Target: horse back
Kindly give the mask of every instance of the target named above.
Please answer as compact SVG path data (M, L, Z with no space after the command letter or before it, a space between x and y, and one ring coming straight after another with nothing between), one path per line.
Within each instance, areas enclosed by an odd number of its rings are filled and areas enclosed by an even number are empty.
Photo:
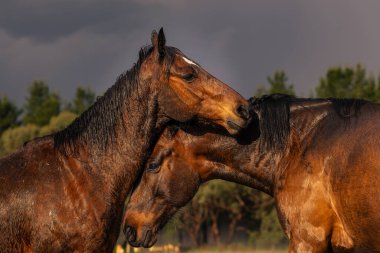
M43 137L28 142L24 146L14 153L0 160L0 247L7 252L20 252L27 251L30 245L35 229L35 221L40 215L43 208L50 208L43 205L43 199L53 191L59 190L60 184L59 168L61 168L59 159L53 145L53 141L51 137Z

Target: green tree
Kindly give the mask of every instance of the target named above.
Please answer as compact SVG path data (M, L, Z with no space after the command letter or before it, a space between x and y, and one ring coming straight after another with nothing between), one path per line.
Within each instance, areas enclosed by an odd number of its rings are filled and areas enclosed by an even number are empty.
M178 227L188 235L194 245L199 246L202 244L201 236L201 232L202 226L207 220L208 216L208 206L197 198L203 194L198 192L191 202L184 208L179 215L178 220Z
M57 93L51 93L48 86L45 82L41 81L34 81L29 88L29 94L25 107L25 114L23 120L23 124L35 124L39 126L42 126L49 123L50 118L56 115L60 112L60 99Z
M95 101L96 97L95 93L89 88L78 87L76 91L76 94L74 99L68 106L68 110L69 110L79 115L89 108Z
M77 116L76 114L67 111L63 111L58 115L51 118L49 124L42 127L40 127L34 124L29 124L17 127L7 129L2 135L0 141L0 156L8 154L14 151L23 145L27 141L39 136L42 136L53 133L60 130L64 128L72 122Z
M187 232L192 239L195 245L200 245L200 237L204 232L200 229L206 225L209 229L216 245L232 243L236 231L239 229L247 232L254 243L262 241L269 240L268 236L279 234L284 238L281 228L278 224L278 220L276 213L268 217L267 211L274 209L274 199L265 197L266 195L248 187L233 183L220 180L212 180L202 185L189 206L181 213L179 217L182 222L181 226L183 230ZM247 220L254 220L249 225L245 224ZM221 224L228 225L223 227L227 230L221 229ZM221 241L225 232L225 240ZM262 220L265 220L262 226ZM276 225L272 228L272 224Z
M250 230L249 237L249 243L253 245L258 248L265 248L272 247L277 248L286 246L288 244L288 240L285 235L283 231L279 222L276 209L274 204L274 200L272 197L260 192L258 195L259 199L253 208L256 212L252 212L250 219L255 220L258 226Z
M354 67L335 67L331 68L327 71L326 76L322 77L319 84L316 88L316 93L318 97L322 97L324 98L328 97L345 98L359 98L366 99L372 101L378 101L380 96L379 91L379 82L377 86L374 76L367 75L365 68L359 64Z
M13 103L5 96L1 98L0 99L0 135L7 129L10 127L15 126L17 123L17 119L21 112L21 110L17 108L17 106Z
M27 125L14 128L7 129L1 136L1 140L3 151L6 154L14 151L20 147L27 141L39 135L39 127L35 125L31 124L27 124Z
M288 83L288 78L286 74L283 70L279 70L274 73L273 76L269 76L268 75L267 80L269 84L269 88L266 88L262 86L259 86L255 93L255 96L261 96L265 94L269 94L280 93L284 94L295 95L294 86L293 84Z
M70 124L77 116L75 113L67 111L62 111L60 114L51 118L49 124L44 126L40 129L39 135L41 136L53 133L63 129L64 128Z

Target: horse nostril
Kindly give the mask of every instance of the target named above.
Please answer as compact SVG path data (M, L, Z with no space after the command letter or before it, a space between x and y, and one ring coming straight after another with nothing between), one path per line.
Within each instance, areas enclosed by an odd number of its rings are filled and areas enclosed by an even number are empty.
M136 237L136 231L133 227L129 226L127 226L125 230L125 235L128 241L131 242L135 241Z
M148 248L149 248L149 246L151 242L151 240L153 236L152 230L148 230L145 235L145 238L143 242L143 247Z
M126 235L130 232L131 228L130 226L124 226L124 227L123 231L125 235Z
M248 106L244 105L239 105L236 109L236 113L241 117L244 119L248 120L250 117L249 109Z

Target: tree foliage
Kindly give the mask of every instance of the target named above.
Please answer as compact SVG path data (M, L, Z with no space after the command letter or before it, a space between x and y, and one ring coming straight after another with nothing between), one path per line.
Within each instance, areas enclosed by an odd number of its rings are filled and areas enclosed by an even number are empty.
M334 67L329 69L324 77L321 78L319 84L316 88L316 93L318 97L327 98L327 97L346 98L359 98L368 100L373 101L380 101L380 81L376 81L372 75L368 75L365 69L362 65L359 64L354 67Z
M273 198L261 192L256 194L260 200L256 202L256 205L251 207L256 211L252 213L251 219L256 225L256 229L250 230L249 235L249 243L254 246L258 248L281 247L287 244L288 241L282 229L278 219L275 203Z
M58 115L51 118L49 124L42 127L38 126L34 124L29 124L7 129L1 136L0 142L1 146L0 155L4 155L12 152L19 148L27 141L39 136L43 136L61 130L69 124L75 119L77 115L71 112L63 111Z
M7 129L1 136L1 141L4 154L12 152L20 147L27 141L38 136L39 132L39 127L36 125L32 124L28 124L26 125L14 128Z
M89 88L78 87L76 91L75 97L72 102L68 104L68 109L78 115L79 115L89 108L95 101L96 97L95 92L94 92Z
M51 118L49 124L44 126L40 128L39 135L42 136L50 134L58 131L63 129L71 123L77 116L75 113L67 111L63 111L58 115Z
M220 180L212 180L201 186L198 192L191 202L179 215L180 224L180 228L186 232L192 240L194 245L201 245L203 235L205 232L200 229L203 227L209 227L215 245L228 244L232 242L236 232L243 231L247 236L250 243L255 246L260 247L266 247L272 245L279 246L283 246L287 244L287 240L282 230L278 220L273 198L265 194L251 188L233 183Z
M50 92L47 84L42 81L34 81L29 88L29 94L25 106L25 113L21 122L18 122L18 116L22 113L20 109L5 97L0 98L0 156L8 154L14 151L18 148L22 146L24 142L36 137L46 135L61 130L73 121L77 117L76 113L69 111L64 111L60 112L60 99L58 94ZM93 102L95 98L95 94L89 89L85 89L79 87L75 98L73 101L73 109L79 112L87 109Z
M23 124L34 124L40 126L47 125L51 117L58 115L60 111L60 97L55 93L50 92L48 86L45 82L41 81L34 81L29 88L29 95L26 102L25 107L25 114L23 118Z
M273 75L267 77L267 81L269 85L269 87L265 87L261 86L256 90L255 95L259 97L266 94L282 93L283 94L295 95L294 86L293 84L289 83L288 82L288 78L286 74L283 70L278 70L280 71L275 71Z
M7 129L16 125L17 123L18 116L20 115L21 111L21 110L17 108L17 106L13 103L5 96L1 98L0 99L0 135Z

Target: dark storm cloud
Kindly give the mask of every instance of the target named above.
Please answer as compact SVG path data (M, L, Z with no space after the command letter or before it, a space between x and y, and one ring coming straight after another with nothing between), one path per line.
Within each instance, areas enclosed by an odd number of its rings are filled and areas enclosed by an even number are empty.
M232 86L247 97L252 95L258 84L264 84L266 77L278 69L285 70L299 93L307 96L314 87L327 68L336 65L353 65L360 62L377 74L380 64L380 37L377 26L380 22L379 10L380 2L368 0L358 1L350 0L322 1L220 1L140 0L130 1L114 0L110 1L88 0L49 1L45 0L25 1L18 0L1 2L0 10L0 93L4 93L21 103L26 95L27 86L33 79L42 79L48 81L49 85L65 97L71 98L78 84L90 85L100 94L109 87L120 73L131 67L136 58L139 47L150 43L150 31L164 25L168 43L179 48L191 58L198 62L213 74Z
M132 9L138 12L138 5L132 4L119 3L111 1L9 1L2 5L0 13L0 22L4 31L17 38L27 37L36 40L55 40L83 30L98 30L102 32L117 32L118 26L123 25L128 30L134 25L130 22L133 17L132 13L127 13L130 15L122 15L125 10Z

